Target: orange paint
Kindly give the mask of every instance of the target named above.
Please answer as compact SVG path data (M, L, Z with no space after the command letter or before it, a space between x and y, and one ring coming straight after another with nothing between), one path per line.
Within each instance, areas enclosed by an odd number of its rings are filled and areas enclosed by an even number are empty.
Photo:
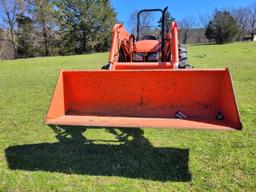
M237 129L241 129L241 125L233 93L232 84L229 77L229 71L226 69L217 69L215 70L158 70L138 71L140 70L128 71L63 71L59 78L64 80L59 81L50 106L46 122L49 124L63 124L61 121L68 125L105 126L120 126L137 127L136 125L143 127L151 127L148 120L157 122L152 123L153 126L171 128L195 128L226 129L227 127ZM175 112L180 111L188 116L188 120L180 120L175 118ZM216 120L216 114L220 112L224 114L224 120ZM117 120L122 118L122 123Z
M140 41L139 40L136 44L135 42L135 52L145 52L149 53L152 52L156 52L160 50L160 42L157 40L144 40Z
M183 128L225 130L238 130L242 128L240 120L229 70L225 69L176 69L179 62L178 37L178 25L173 21L170 26L170 31L161 35L162 42L159 40L141 40L136 42L134 36L129 34L124 28L122 24L116 24L113 29L112 34L112 42L109 59L110 67L108 71L103 70L89 71L73 71L63 70L59 77L46 119L46 124L63 125L86 126L121 127L145 127L168 128ZM187 119L176 119L176 112L183 112L187 117ZM223 115L223 119L216 120L216 116L220 113ZM147 59L153 55L155 59ZM142 54L143 59L139 60Z

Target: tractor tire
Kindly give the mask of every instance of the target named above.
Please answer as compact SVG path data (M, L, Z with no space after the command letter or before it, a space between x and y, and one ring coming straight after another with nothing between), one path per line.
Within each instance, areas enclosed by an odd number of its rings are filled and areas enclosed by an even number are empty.
M107 65L103 65L101 68L101 70L109 70L109 68L110 64L105 64Z
M187 49L185 45L181 44L178 45L179 59L179 63L178 68L183 69L188 68L192 68L192 67L189 63L188 65L187 53Z

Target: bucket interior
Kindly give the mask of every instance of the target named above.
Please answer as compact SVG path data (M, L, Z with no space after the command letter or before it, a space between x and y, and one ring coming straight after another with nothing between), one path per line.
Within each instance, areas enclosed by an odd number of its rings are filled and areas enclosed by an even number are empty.
M201 122L212 122L216 124L225 124L231 127L239 129L240 123L239 117L233 91L232 84L228 70L225 69L221 70L194 70L150 71L63 71L59 80L56 90L59 85L63 88L60 90L62 98L60 102L64 104L57 107L63 107L63 116L82 116L105 117L116 117L145 118L145 122L149 118L153 118L176 119L176 113L180 112L186 116L186 120ZM217 114L221 114L222 118L216 120Z

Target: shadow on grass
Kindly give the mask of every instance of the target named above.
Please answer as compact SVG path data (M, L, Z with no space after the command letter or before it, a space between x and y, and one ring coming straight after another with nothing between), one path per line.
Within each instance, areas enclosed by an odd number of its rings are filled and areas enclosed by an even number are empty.
M144 132L140 129L124 128L109 128L105 130L115 135L117 144L109 144L110 141L102 140L103 144L95 144L96 140L87 140L82 133L88 128L84 127L50 127L56 132L56 138L60 141L56 143L49 143L31 144L6 147L5 153L9 168L15 170L43 171L58 172L70 174L83 174L97 176L117 176L131 178L144 179L162 181L177 181L184 182L191 181L191 175L188 168L189 154L189 149L167 148L155 147L143 136Z

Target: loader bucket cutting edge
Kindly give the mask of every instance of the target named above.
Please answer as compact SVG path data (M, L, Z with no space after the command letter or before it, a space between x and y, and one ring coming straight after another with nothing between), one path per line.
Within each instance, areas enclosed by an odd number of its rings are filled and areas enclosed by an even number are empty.
M174 128L229 130L242 129L240 121L230 75L229 69L212 69L206 70L184 69L182 70L174 70L112 71L74 71L64 70L60 73L59 77L46 119L46 124L61 125L83 126L106 127L135 127ZM178 111L186 115L186 119L177 119L175 116ZM217 114L222 114L224 118L216 119Z

